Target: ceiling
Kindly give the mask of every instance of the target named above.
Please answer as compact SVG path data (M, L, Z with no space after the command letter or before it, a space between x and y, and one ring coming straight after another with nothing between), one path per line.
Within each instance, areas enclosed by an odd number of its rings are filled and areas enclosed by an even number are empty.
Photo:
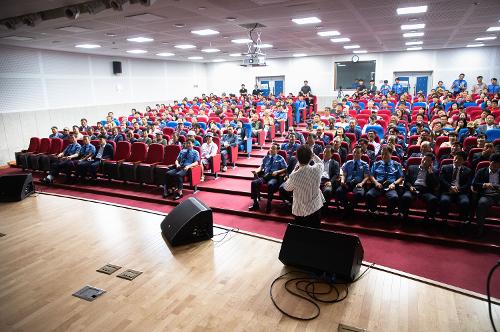
M500 0L494 0L438 0L416 1L343 0L158 0L151 6L147 7L137 4L127 4L123 11L105 10L95 15L83 14L75 20L61 18L40 22L34 27L20 26L15 30L9 30L2 25L0 29L0 45L11 45L44 49L106 55L161 59L156 53L169 52L176 54L167 59L187 61L189 56L204 56L203 63L216 59L237 60L230 53L245 53L248 49L246 45L231 43L232 39L248 37L248 30L239 25L257 22L266 26L260 29L262 43L273 44L272 48L264 50L268 58L289 57L298 52L310 55L351 54L353 50L343 48L344 44L331 42L328 37L317 36L318 31L338 30L342 37L350 37L352 44L360 45L360 50L371 52L401 51L406 49L405 42L421 40L423 49L460 48L475 42L476 37L497 36L495 40L484 41L485 46L500 45L500 32L486 32L487 27L500 26ZM0 19L28 14L83 2L82 0L3 0ZM424 38L403 38L401 24L426 23ZM428 11L422 14L396 15L396 8L401 7L428 5ZM321 23L301 25L296 24L290 19L315 16L321 19ZM194 35L189 31L208 28L219 31L218 35L204 36ZM153 14L158 17L152 22L143 22L129 16L146 13ZM129 42L127 38L139 36L154 38L154 42L142 43ZM100 44L101 48L91 50L75 48L76 44L82 43ZM56 29L68 26L87 28L82 32L69 32ZM175 44L196 44L196 49L184 50L176 49ZM133 55L125 52L132 49L147 49L147 54ZM4 39L11 36L28 37L33 39L24 41ZM202 53L203 48L216 48L221 50L217 53ZM180 28L174 24L186 24ZM228 20L229 16L236 20Z

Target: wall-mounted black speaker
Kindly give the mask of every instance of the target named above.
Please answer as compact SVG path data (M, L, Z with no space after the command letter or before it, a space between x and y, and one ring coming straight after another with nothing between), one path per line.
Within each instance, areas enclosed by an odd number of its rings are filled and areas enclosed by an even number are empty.
M177 246L209 239L213 237L213 223L212 210L196 198L190 197L175 207L165 218L161 224L161 230L168 242L173 246Z
M33 181L32 174L28 173L29 174L12 174L8 175L0 176L0 201L5 202L9 202L20 201L33 193L34 193L35 189Z
M113 74L121 74L122 72L122 63L119 61L114 61L112 62L113 70Z
M284 237L279 255L279 259L286 265L294 266L316 272L325 273L332 275L341 280L350 281L354 280L360 269L364 253L359 237L351 235L313 228L306 227L293 224L289 224Z

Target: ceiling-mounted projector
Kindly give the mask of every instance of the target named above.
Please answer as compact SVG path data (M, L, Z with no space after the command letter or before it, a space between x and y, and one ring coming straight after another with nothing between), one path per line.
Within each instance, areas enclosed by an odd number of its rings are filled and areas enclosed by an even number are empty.
M251 67L266 66L266 61L265 56L258 54L248 54L244 60L243 58L243 64L242 62L241 66L248 67L250 66Z

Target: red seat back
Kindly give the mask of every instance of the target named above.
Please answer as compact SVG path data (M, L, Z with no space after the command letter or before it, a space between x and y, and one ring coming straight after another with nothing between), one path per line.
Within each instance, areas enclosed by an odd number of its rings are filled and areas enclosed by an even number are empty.
M38 151L38 153L44 153L44 154L49 152L51 147L51 139L49 138L42 138L40 144Z
M342 163L340 155L337 153L333 153L332 155L332 159L337 161L340 166L342 165Z
M473 136L469 136L464 139L463 145L463 149L467 151L473 147L477 146L477 138Z
M478 163L476 167L475 172L476 172L481 169L487 167L489 167L490 163L489 161L482 161Z
M439 167L440 169L445 165L453 164L453 159L443 159L440 163Z
M165 148L164 158L162 164L169 165L174 164L181 150L181 147L177 145L166 145Z
M131 145L131 151L130 155L127 159L128 162L134 162L143 161L146 159L148 148L147 149L147 144L142 142L136 142Z
M410 145L407 152L408 156L410 156L414 153L417 153L421 151L420 145Z
M57 154L61 152L62 150L63 144L63 140L60 138L55 138L51 139L51 145L50 149L48 153L51 154Z
M63 142L62 146L62 150L60 151L63 151L69 144L70 146L70 142L69 139L64 139Z
M29 152L33 153L38 152L38 151L40 144L41 139L37 137L33 137L29 139L31 140L30 141L29 146L27 152Z
M145 163L149 164L158 163L162 161L164 157L164 146L160 144L156 143L152 143L149 147L148 149L147 156Z
M121 141L117 143L113 160L126 160L130 157L131 146L130 142L125 141Z
M451 147L440 147L437 151L436 155L436 159L440 160L442 156L451 153Z
M409 157L407 161L407 165L408 167L412 165L420 165L421 161L424 158L420 157Z

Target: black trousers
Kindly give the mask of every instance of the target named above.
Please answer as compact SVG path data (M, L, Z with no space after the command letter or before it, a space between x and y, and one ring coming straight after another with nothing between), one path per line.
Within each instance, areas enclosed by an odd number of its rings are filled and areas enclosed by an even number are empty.
M358 203L364 198L365 194L365 190L363 187L359 188L352 184L348 183L345 187L341 185L336 189L336 193L335 193L337 201L341 203L344 208L354 209L356 208ZM349 192L353 192L354 196L354 200L348 204L347 199L347 193Z
M93 160L89 161L87 160L83 161L84 160L80 161L76 164L76 173L79 177L83 177L87 176L87 174L95 178L96 174L101 162L101 160Z
M466 219L468 215L470 207L470 200L468 194L456 193L442 193L441 197L439 205L440 205L440 213L442 217L446 219L448 216L451 203L456 203L458 206L458 211L461 219Z
M294 216L294 223L298 225L309 227L318 228L320 228L321 222L321 209L318 209L317 211L307 216Z
M61 171L68 173L73 169L74 161L70 160L59 160L51 164L49 174L53 176L53 177L57 177Z
M408 190L404 192L400 199L400 203L399 207L400 211L403 215L408 215L409 209L412 200L418 198L422 200L426 203L427 215L429 217L434 217L436 214L439 202L438 197L431 193L420 190L418 194L417 193L413 193Z
M187 172L184 168L176 169L178 168L172 168L166 172L165 183L165 189L164 187L165 192L172 187L174 187L179 191L183 189L183 179Z
M372 187L366 194L366 202L368 209L372 212L376 210L377 206L377 199L380 195L384 194L388 201L388 205L387 210L389 214L393 213L396 206L398 206L398 194L396 190L389 190L385 191L384 189L379 189Z
M272 177L266 180L266 179L259 177L258 177L251 182L251 198L255 201L258 199L260 191L260 186L264 183L266 183L268 187L268 192L267 199L268 205L272 201L273 195L278 189L280 184L280 181L278 177Z
M480 196L477 204L476 215L477 224L482 226L489 211L488 210L491 206L495 205L499 206L500 204L500 194L493 194L489 195L484 195Z
M229 152L225 148L221 148L220 155L221 153L221 162L224 168L225 167L227 166L227 161L229 157Z

